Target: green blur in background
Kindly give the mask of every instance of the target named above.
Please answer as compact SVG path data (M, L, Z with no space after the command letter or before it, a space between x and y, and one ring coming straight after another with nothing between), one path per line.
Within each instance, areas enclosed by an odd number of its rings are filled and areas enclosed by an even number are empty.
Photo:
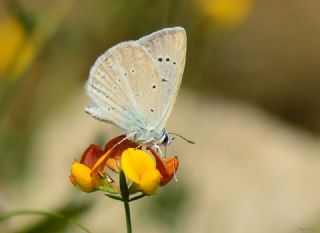
M137 39L152 32L166 27L181 26L185 28L188 38L188 45L186 65L182 88L210 101L216 98L247 103L264 111L291 126L302 130L318 138L320 130L320 2L315 0L302 1L298 0L275 1L259 0L100 0L87 1L67 0L59 1L37 0L8 0L0 2L0 199L0 213L18 209L12 196L23 196L26 189L33 185L29 180L37 159L33 156L34 147L38 145L35 136L50 117L65 107L69 100L79 93L84 96L83 87L90 69L96 58L108 48L122 41ZM171 184L163 189L158 195L146 201L135 214L162 227L164 232L177 232L186 205L195 205L196 199L182 180L177 185ZM30 217L14 221L14 226L9 222L0 223L0 233L70 232L74 227L62 220L43 217L38 218ZM70 199L55 203L47 209L57 211L75 219L96 214L90 209L94 205L96 194L73 198L73 188L70 184ZM108 139L98 134L90 141L102 144ZM86 145L79 145L74 151L74 158L79 157ZM54 174L44 174L38 179L47 179L48 183ZM34 196L41 195L33 186ZM144 208L152 210L150 213L140 210ZM108 232L108 227L97 232ZM72 161L66 160L66 168ZM311 228L303 230L319 230Z

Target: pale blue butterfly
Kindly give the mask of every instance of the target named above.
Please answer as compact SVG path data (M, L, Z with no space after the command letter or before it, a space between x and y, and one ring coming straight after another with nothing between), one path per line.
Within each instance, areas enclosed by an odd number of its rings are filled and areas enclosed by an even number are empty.
M176 27L172 28L166 28L143 37L135 41L128 41L120 43L109 49L97 59L93 67L91 68L89 78L85 86L86 93L91 99L93 103L85 108L85 111L96 119L114 124L124 130L127 138L140 144L157 146L162 145L167 145L170 141L165 125L171 112L176 99L182 78L185 64L187 41L185 30L181 27Z

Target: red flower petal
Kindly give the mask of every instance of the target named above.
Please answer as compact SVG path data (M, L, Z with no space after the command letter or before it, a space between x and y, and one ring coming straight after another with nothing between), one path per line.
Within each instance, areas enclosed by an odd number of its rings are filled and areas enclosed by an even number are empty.
M91 144L84 152L81 158L80 163L85 165L90 168L92 168L96 162L104 153L101 148L97 145L95 144Z
M121 142L121 143L116 146L112 152L110 156L110 158L115 158L113 159L119 160L123 151L129 148L136 148L138 145L135 143L127 139L124 140L125 136L126 135L121 135L119 136L114 138L109 141L105 146L104 152L106 152L118 143Z
M136 148L137 144L129 140L123 140L125 139L125 135L121 135L112 139L105 145L105 149L99 157L103 156L99 162L94 164L94 166L92 166L92 170L91 174L93 177L97 177L99 172L101 172L104 170L105 166L108 166L112 171L117 171L116 167L111 166L109 167L107 161L111 158L118 160L120 159L122 152L128 148ZM117 143L121 142L120 143L120 144Z
M156 167L159 171L161 175L160 184L160 186L162 186L166 184L171 180L175 173L175 172L178 168L179 164L178 158L176 155L174 158L166 160L165 159L161 159L158 153L150 147L147 147L147 148L153 155L156 161Z
M167 174L161 179L160 184L162 186L168 183L172 178L177 170L179 165L179 161L177 156L174 157L174 158L167 160L164 161L165 163L166 170Z

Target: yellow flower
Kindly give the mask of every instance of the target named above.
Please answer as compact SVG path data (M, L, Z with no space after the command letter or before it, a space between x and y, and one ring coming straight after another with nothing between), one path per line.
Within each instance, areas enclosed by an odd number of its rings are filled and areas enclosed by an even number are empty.
M156 193L160 183L160 172L156 169L156 165L155 161L151 158L149 154L144 151L132 148L129 148L123 152L121 158L121 167L125 174L127 178L136 184L138 188L148 195L152 195Z
M71 167L71 172L70 179L71 183L80 189L85 192L90 192L95 191L98 187L102 185L102 181L99 174L103 174L102 173L106 164L105 161L109 156L112 150L107 151L109 152L104 153L98 145L90 145L84 153L81 158L80 162L74 161Z
M91 176L90 173L91 173L91 169L83 164L76 162L74 162L71 167L71 173L72 175L70 177L72 183L83 191L86 192L90 192L95 190L98 184L96 182Z
M201 0L201 5L203 9L203 10L208 16L212 17L214 21L218 24L225 26L233 26L238 24L245 20L246 18L249 14L252 8L253 2L253 0Z

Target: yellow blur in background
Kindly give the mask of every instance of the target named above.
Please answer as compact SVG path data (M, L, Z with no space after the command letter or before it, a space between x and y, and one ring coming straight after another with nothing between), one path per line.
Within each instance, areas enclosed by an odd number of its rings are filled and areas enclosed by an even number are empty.
M200 5L202 11L210 17L214 23L222 26L223 27L227 26L232 27L242 23L246 19L250 13L253 6L253 0L202 0L198 1L195 1L195 5Z
M31 37L29 37L22 25L18 21L11 17L3 19L0 23L0 50L2 53L0 59L0 76L4 76L5 73L8 73L8 76L14 78L19 76L28 66L33 59L35 55L35 44Z

